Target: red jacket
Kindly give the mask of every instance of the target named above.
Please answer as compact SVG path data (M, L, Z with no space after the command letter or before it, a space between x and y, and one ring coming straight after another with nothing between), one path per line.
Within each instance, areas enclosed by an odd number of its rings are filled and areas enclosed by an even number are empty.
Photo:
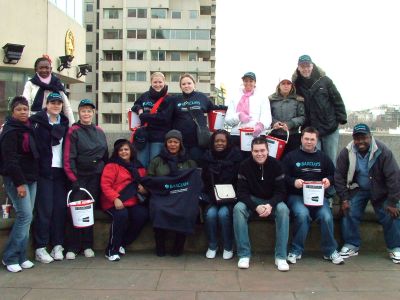
M101 203L103 210L107 210L114 207L114 200L120 196L119 192L124 188L131 182L133 181L132 175L130 173L127 169L115 163L110 163L105 166L101 178L101 188L102 192L101 197ZM136 205L138 202L138 198L135 196L123 202L124 206L127 207ZM138 168L139 175L142 177L146 175L146 170L143 168Z

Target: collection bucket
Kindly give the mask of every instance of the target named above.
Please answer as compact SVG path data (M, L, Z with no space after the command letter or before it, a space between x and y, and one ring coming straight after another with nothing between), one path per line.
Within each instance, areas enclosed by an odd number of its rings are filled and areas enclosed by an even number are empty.
M137 127L141 125L141 122L139 116L135 112L129 111L128 112L128 117L129 129L132 131Z
M324 197L324 190L323 183L320 181L305 181L303 184L303 193L304 205L309 206L321 206L323 205Z
M240 147L242 151L251 151L251 145L252 141L254 138L253 136L254 128L248 127L244 128L241 128L239 129L240 133Z
M208 122L210 131L213 132L219 129L223 129L224 128L225 116L225 111L223 110L214 110L208 113Z
M268 135L267 134L266 139L268 143L268 155L280 160L284 151L284 150L289 138L289 133L287 130L287 136L286 141L270 135L272 131L270 131Z
M67 205L70 209L74 228L83 228L92 226L94 223L93 204L95 201L90 193L84 187L79 189L83 191L90 196L90 199L81 200L77 201L70 202L70 197L72 190L68 192L67 199Z

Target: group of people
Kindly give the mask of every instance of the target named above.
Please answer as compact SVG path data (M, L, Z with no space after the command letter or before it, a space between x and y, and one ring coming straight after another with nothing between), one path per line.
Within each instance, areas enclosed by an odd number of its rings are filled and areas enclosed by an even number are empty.
M400 263L400 221L399 217L400 171L389 148L373 138L367 125L359 124L354 128L352 141L336 158L338 143L338 125L346 123L346 111L340 95L332 81L306 54L299 58L296 70L291 78L281 78L275 92L268 98L256 92L256 74L248 72L242 76L243 84L238 93L230 97L226 107L215 106L207 96L195 90L195 80L189 73L180 77L181 94L169 95L164 75L158 71L151 75L151 86L134 104L132 111L138 114L142 126L134 133L132 141L116 139L110 158L105 133L93 123L96 106L89 98L81 100L78 107L79 120L75 123L68 99L60 81L51 71L51 62L48 57L39 58L35 63L36 75L26 84L24 95L15 97L10 104L11 115L4 125L0 138L1 169L7 194L13 203L16 219L3 255L3 263L10 272L17 272L35 265L25 256L32 219L36 260L43 263L74 258L80 253L93 258L93 226L78 228L64 225L70 223L66 206L67 191L72 190L71 201L85 199L87 191L112 220L105 256L110 261L119 261L127 246L136 239L149 218L153 225L157 256L165 256L168 251L175 257L183 253L186 236L193 233L200 206L208 239L207 259L215 258L221 245L223 259L232 259L236 243L239 268L249 268L251 253L248 224L251 215L274 219L276 224L275 263L279 271L289 271L289 266L302 258L305 242L311 221L316 220L321 226L321 247L324 258L341 265L345 258L358 254L360 245L359 224L368 200L372 203L384 230L390 257L395 263ZM328 200L336 191L341 201L344 245L340 251L334 237L333 218ZM204 145L202 129L207 128L206 113L216 109L227 109L225 123L231 130L217 129ZM322 206L306 206L303 200L303 185L309 181L322 183L325 193ZM272 136L288 140L281 162L270 155L265 133L273 128ZM216 185L232 185L235 191L235 200L220 204L215 193ZM253 128L251 151L240 151L240 128ZM290 216L293 218L293 236L288 250ZM175 236L171 251L167 250L167 238L171 233Z

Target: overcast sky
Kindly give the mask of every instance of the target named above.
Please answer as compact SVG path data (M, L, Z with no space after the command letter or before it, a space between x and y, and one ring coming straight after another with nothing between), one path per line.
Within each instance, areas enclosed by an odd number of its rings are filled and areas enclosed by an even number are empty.
M238 89L241 83L241 76L248 71L256 72L257 79L257 88L265 91L266 96L273 93L280 78L290 76L296 68L298 57L303 54L309 54L315 63L323 69L334 82L340 92L348 110L355 110L371 108L380 104L400 104L399 82L400 62L400 23L399 12L400 2L395 0L337 0L333 1L323 0L250 0L243 1L229 0L217 0L217 51L216 80L217 88L222 83L226 86L228 93L234 89Z

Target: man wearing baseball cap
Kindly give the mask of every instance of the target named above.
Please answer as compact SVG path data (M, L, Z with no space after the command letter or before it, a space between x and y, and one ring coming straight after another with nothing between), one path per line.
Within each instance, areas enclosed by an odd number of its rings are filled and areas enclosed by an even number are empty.
M399 210L400 206L400 170L391 150L385 145L372 136L369 127L365 124L360 123L355 126L353 130L353 139L340 153L337 160L337 167L334 178L336 190L341 200L341 208L343 213L342 224L342 236L345 243L340 252L343 258L357 255L360 247L360 239L359 226L363 213L368 202L370 199L379 222L383 225L384 236L389 256L395 264L400 263L400 214Z
M322 69L316 66L309 55L301 55L298 60L298 66L292 77L297 93L304 98L305 112L306 121L303 127L311 126L315 128L319 131L320 135L319 141L317 147L329 156L331 160L335 163L336 159L339 137L339 132L338 128L339 124L347 124L347 116L344 104L340 94L336 88L333 82L325 73Z

